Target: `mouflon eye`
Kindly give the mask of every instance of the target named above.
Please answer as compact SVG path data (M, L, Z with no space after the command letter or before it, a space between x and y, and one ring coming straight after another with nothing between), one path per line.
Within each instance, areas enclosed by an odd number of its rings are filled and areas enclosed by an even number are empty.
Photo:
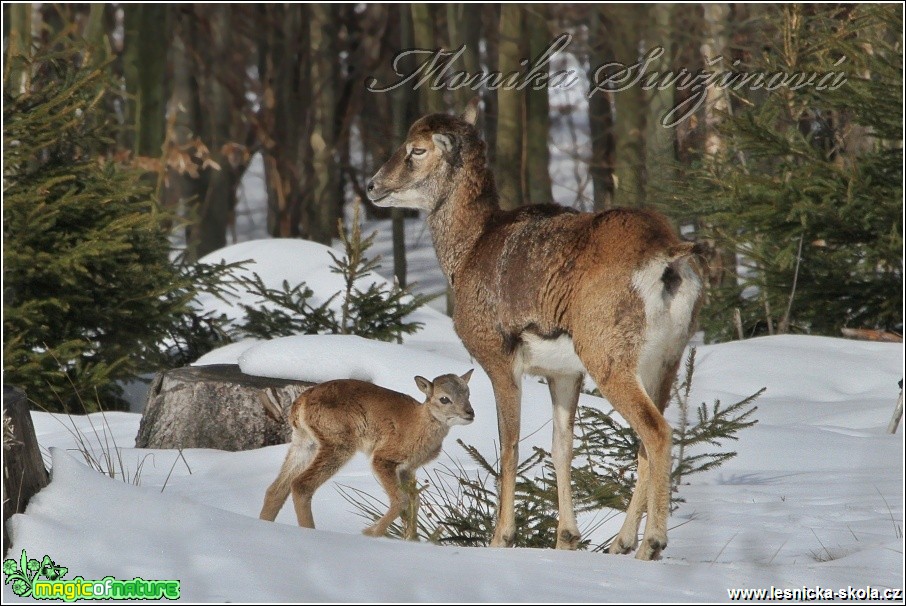
M411 151L411 155L415 156L419 156L423 155L426 151L425 149L421 148L413 148Z
M451 402L450 398L444 396L440 398L440 402L443 404L450 404Z

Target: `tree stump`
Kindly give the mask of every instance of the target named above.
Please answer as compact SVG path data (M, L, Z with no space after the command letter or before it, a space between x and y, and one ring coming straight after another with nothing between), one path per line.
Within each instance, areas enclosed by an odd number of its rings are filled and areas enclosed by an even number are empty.
M287 422L287 415L292 404L298 396L313 384L307 382L259 377L242 373L237 365L212 365L180 368L159 373L152 383L136 440L136 448L172 449L183 448L208 448L232 451L247 450L289 442L292 429Z
M26 396L21 390L14 387L3 386L3 424L4 428L3 443L4 454L3 461L3 549L4 555L9 547L6 520L14 514L23 512L32 496L48 484L48 474L44 466L27 403Z

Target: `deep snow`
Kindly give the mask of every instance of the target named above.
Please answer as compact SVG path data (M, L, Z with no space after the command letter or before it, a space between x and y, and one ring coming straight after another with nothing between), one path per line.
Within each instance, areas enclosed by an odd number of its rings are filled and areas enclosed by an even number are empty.
M441 547L360 536L366 522L355 514L336 489L339 484L384 497L363 456L357 457L316 494L313 508L318 531L298 529L289 503L274 524L257 520L264 490L277 474L286 446L236 453L209 450L155 451L132 449L140 416L124 412L73 418L36 413L34 417L41 448L53 450L53 480L10 525L15 557L24 547L32 558L47 555L70 570L68 577L181 579L183 600L208 601L726 601L728 588L903 587L903 429L896 435L885 434L903 370L903 346L807 336L780 336L699 347L692 402L733 402L767 386L758 402L757 425L740 433L738 442L723 445L740 453L719 469L689 477L678 493L686 501L670 516L670 543L661 562L638 562L630 557L548 550ZM419 310L426 328L399 345L342 337L311 336L235 344L212 353L199 363L238 361L248 372L316 380L354 374L418 397L412 376L465 371L475 366L456 337L449 319L433 310ZM255 270L268 280L305 279L321 298L336 291L336 276L323 270L326 250L309 242L249 242L220 251L228 259L256 258ZM453 440L458 437L492 454L496 437L496 419L490 383L478 366L470 385L477 418L472 425L453 428L438 466L454 458L470 469L471 463ZM522 453L534 445L550 448L550 406L547 387L528 377L524 383ZM82 464L72 427L86 436L96 455L116 444L130 480L138 475L139 486L101 475ZM580 517L580 526L595 518L609 518L591 537L596 544L616 532L623 516L600 512ZM583 394L581 404L607 406L606 401ZM17 599L5 585L3 600ZM668 419L675 421L678 410L667 409Z

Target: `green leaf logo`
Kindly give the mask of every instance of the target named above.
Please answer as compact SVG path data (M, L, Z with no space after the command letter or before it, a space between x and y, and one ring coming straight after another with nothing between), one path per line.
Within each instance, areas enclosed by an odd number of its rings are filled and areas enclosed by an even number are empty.
M13 593L20 597L26 597L31 594L32 586L32 581L37 572L39 562L36 560L29 560L25 551L23 548L19 562L12 559L8 559L3 562L3 571L6 577L5 584L12 584ZM34 567L34 572L30 571Z
M13 580L12 589L15 594L20 597L25 597L29 594L31 590L31 586L26 580L19 578Z
M3 561L3 572L5 576L5 584L11 584L13 592L20 597L27 597L31 594L34 581L39 580L42 576L48 580L55 581L62 579L68 572L68 568L56 565L46 554L41 561L28 558L25 550L23 549L20 560L8 559Z
M59 580L66 575L68 571L68 567L57 566L46 554L41 563L40 574L44 576L48 580L52 581Z

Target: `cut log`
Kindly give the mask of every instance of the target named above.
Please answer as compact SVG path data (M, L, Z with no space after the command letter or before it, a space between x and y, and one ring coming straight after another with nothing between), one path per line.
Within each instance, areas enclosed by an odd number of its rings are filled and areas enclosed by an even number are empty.
M899 343L903 342L902 335L885 331L873 329L857 329L844 327L840 330L844 336L851 339Z
M180 368L157 374L152 384L136 440L136 448L174 449L179 448L208 448L232 451L247 450L289 442L291 430L286 418L292 404L298 396L313 384L299 381L267 378L243 374L237 365L212 365Z
M48 484L48 474L44 466L27 403L25 393L14 387L4 386L3 391L3 455L3 551L5 555L9 545L6 520L15 513L23 512L32 496Z

